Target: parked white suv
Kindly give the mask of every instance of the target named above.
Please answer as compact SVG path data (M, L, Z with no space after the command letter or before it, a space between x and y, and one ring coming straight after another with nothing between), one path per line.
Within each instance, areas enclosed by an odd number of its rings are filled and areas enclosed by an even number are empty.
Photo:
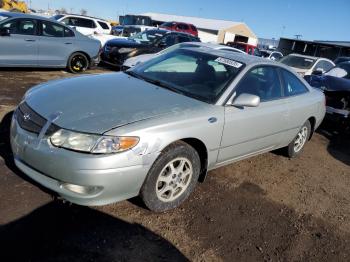
M105 20L87 16L76 15L70 14L59 14L61 15L56 15L52 17L52 18L65 24L68 26L73 27L78 31L83 34L85 35L104 34L110 34L112 29L111 24L106 21Z
M284 57L278 62L280 62L293 68L299 75L303 76L310 75L314 73L322 74L326 72L336 65L329 59L318 57L308 56L297 54L291 54L289 55Z

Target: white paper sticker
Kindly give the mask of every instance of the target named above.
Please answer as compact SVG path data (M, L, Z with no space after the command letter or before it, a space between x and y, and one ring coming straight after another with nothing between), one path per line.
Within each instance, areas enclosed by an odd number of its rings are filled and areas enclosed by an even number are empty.
M219 63L225 64L236 68L240 68L242 65L242 64L236 61L232 60L226 58L218 57L215 61Z

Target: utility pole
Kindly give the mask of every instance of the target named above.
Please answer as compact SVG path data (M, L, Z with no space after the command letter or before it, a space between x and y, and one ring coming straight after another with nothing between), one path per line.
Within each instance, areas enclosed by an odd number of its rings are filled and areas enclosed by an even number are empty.
M301 39L302 35L300 34L296 34L295 37L297 40Z

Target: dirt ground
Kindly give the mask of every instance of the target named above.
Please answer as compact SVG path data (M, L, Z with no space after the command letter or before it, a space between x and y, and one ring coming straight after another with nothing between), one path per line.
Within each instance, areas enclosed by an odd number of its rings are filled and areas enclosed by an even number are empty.
M204 183L199 184L192 196L180 207L172 211L159 214L147 211L138 198L102 207L90 208L66 204L54 200L46 189L42 188L19 171L13 164L7 137L11 111L20 100L26 90L35 84L72 75L58 70L21 71L1 70L0 75L0 158L0 261L269 261L350 261L350 135L337 130L333 125L325 123L307 145L302 155L296 159L288 159L276 152L265 154L212 171ZM88 73L101 73L107 70L97 69Z

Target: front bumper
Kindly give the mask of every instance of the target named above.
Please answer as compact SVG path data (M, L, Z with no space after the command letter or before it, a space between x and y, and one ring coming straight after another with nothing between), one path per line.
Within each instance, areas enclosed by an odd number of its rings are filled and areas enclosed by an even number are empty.
M138 195L141 187L150 168L157 154L153 156L147 155L147 164L142 157L131 150L120 154L102 155L85 154L54 147L50 143L48 137L45 137L39 141L37 135L22 129L18 124L16 119L12 119L11 130L11 144L15 160L16 166L27 175L34 180L45 187L56 192L65 199L73 203L84 205L103 205L127 199ZM65 186L67 185L79 186L88 189L87 191L78 193Z
M346 110L338 109L328 106L326 108L326 120L329 121L337 123L344 126L349 126L350 124L350 111Z

